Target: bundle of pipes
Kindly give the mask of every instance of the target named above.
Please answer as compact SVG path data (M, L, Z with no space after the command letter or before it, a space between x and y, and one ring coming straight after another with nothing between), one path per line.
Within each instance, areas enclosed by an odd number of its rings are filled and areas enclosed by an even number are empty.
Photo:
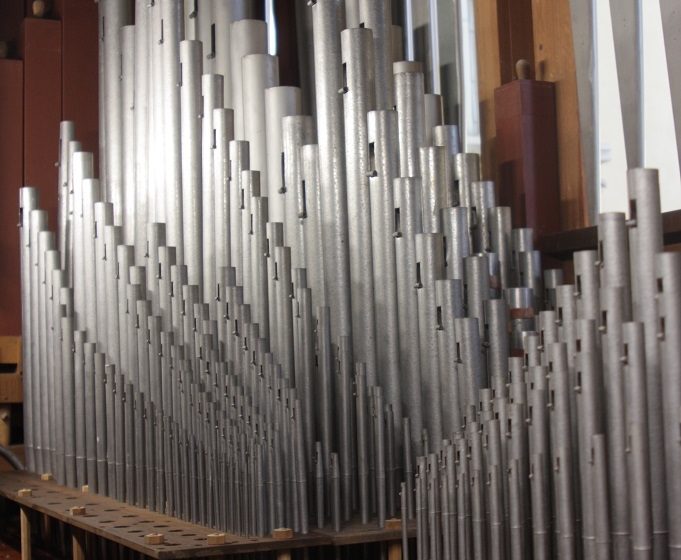
M681 254L663 253L657 174L649 170L630 171L631 216L603 214L599 223L599 250L575 254L575 285L565 284L560 270L543 271L530 229L512 229L510 209L495 205L494 184L480 180L479 156L460 152L457 127L443 124L440 97L426 93L419 63L394 61L389 0L359 0L359 27L344 30L340 0L311 1L314 37L316 119L301 114L299 89L278 86L277 58L265 53L266 23L249 19L248 1L187 2L187 11L178 0L136 1L134 27L122 1L102 0L102 180L94 179L93 155L82 151L71 122L61 125L59 230L51 233L33 187L20 193L26 449L29 469L53 473L58 481L236 533L261 536L280 526L306 533L310 526L339 528L353 518L383 526L387 517L417 518L418 558L678 558L681 545L681 372Z

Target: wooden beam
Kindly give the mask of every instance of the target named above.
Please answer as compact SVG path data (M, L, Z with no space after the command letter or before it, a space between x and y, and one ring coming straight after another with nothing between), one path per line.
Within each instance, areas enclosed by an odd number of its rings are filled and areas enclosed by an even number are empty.
M62 85L62 119L74 121L76 137L82 144L82 150L95 153L95 170L98 169L99 126L98 103L98 47L98 4L90 0L60 0L54 4L62 23L63 76Z
M18 190L23 183L23 62L18 60L0 60L0 123L2 123L2 133L0 137L0 195L2 199L0 206L0 260L3 264L4 273L0 275L0 335L17 335L21 333L21 300L19 274L20 263L19 244L19 231L17 227Z
M61 36L61 23L57 21L26 18L23 24L22 51L24 63L24 184L36 187L39 193L39 206L47 211L49 227L54 230L57 225L57 215L58 207L57 194L58 170L55 164L59 157L59 125L61 118L62 53Z
M497 181L497 164L496 159L495 136L494 92L501 84L500 50L499 37L498 0L476 0L475 5L476 37L477 45L478 81L480 128L482 144L481 163L481 171L483 178Z
M556 86L557 127L558 135L558 160L561 200L561 229L573 229L587 226L587 216L583 183L576 76L573 46L569 0L532 0L535 67L536 79L555 82Z
M497 4L499 27L499 60L501 79L501 84L505 84L515 79L515 66L518 60L523 59L528 60L531 66L534 67L534 50L533 27L532 0L497 0Z

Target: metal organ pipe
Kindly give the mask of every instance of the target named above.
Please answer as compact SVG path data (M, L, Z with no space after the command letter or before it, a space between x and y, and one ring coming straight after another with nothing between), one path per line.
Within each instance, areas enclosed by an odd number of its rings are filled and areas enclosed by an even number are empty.
M630 213L600 215L597 248L575 254L575 284L567 284L561 269L544 270L531 228L512 228L511 208L495 206L494 185L481 176L479 155L462 153L458 127L444 122L440 95L425 94L420 63L399 61L402 42L395 42L389 1L311 1L316 99L312 116L302 115L300 89L279 84L278 60L266 52L266 23L252 20L252 2L135 2L135 26L124 8L106 0L102 4L101 173L95 173L92 154L83 152L72 122L60 125L58 234L52 233L34 187L19 191L26 459L32 472L53 472L59 483L89 488L120 500L240 535L262 536L283 525L303 534L313 525L339 532L352 518L381 527L400 508L403 518L416 519L417 551L420 558L676 558L681 536L678 430L681 407L678 340L681 317L681 258L663 251L658 178L652 169L629 172Z

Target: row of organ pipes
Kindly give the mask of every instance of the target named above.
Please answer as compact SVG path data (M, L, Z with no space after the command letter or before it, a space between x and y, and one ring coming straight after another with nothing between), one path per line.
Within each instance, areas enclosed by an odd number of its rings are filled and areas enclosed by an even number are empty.
M233 533L263 537L279 526L304 534L322 527L339 531L351 521L383 527L387 518L401 517L405 542L408 521L415 519L417 559L681 558L681 253L663 252L658 176L654 170L634 169L628 174L629 214L605 213L598 218L598 250L574 254L574 283L567 284L561 269L544 269L530 229L512 226L511 209L496 205L494 183L481 180L478 154L461 153L458 126L443 123L442 97L426 92L420 63L402 60L400 32L392 25L390 0L310 1L314 50L314 116L302 114L300 88L279 85L278 58L267 53L267 23L254 19L250 1L100 0L100 179L92 153L83 152L72 121L60 125L59 219L53 232L33 186L20 189L20 208L26 451L30 470L53 473L57 481ZM358 8L357 26L345 29L345 8Z

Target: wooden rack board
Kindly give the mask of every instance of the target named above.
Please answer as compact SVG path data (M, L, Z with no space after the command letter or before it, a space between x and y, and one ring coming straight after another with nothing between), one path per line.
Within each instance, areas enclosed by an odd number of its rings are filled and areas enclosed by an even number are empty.
M391 541L399 541L401 534L400 530L383 529L351 523L339 533L313 530L307 535L295 534L292 539L283 540L268 538L246 537L225 533L224 544L208 545L208 536L217 532L212 529L183 521L169 516L128 505L107 497L86 493L59 485L53 481L41 480L38 476L24 472L0 473L0 495L26 508L37 511L66 524L122 545L156 559L177 559L207 557L323 546L342 546L352 544ZM145 536L162 532L165 543L154 545L146 543ZM75 506L85 507L85 515L71 515L71 510ZM21 489L31 489L31 496L18 496ZM409 524L409 536L415 535L414 523Z

